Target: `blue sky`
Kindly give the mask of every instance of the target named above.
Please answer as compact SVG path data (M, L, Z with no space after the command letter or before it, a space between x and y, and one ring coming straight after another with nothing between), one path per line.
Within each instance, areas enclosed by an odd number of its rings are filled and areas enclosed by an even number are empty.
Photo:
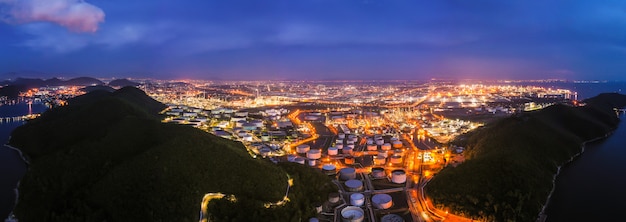
M442 78L505 79L542 79L546 78L626 80L626 1L594 1L572 0L538 1L482 1L447 0L431 1L405 0L221 0L186 1L141 0L0 0L0 73L28 71L38 71L52 76L147 77L167 79L188 78L211 79L419 79Z

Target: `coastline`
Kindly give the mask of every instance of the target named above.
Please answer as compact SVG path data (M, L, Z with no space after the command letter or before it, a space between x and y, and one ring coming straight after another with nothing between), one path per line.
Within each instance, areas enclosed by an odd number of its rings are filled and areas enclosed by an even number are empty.
M584 140L581 144L581 151L578 153L572 156L569 160L557 167L557 171L553 176L552 184L552 188L547 198L545 203L544 203L536 221L537 222L545 222L547 218L546 209L551 200L551 199L556 187L556 180L558 176L560 173L562 167L570 163L585 152L585 148L588 142L589 143L594 142L599 140L608 138L611 134L612 135L615 130L616 129L613 129L607 133L603 136L601 136L585 141Z
M16 184L16 186L14 189L15 195L15 199L14 203L13 208L6 219L14 219L14 216L13 211L17 205L18 204L19 194L19 187L21 182L21 178ZM30 161L28 159L23 153L21 150L8 144L4 144L4 147L17 151L20 155L21 158L27 166L30 165ZM8 141L10 141L10 136L9 139Z

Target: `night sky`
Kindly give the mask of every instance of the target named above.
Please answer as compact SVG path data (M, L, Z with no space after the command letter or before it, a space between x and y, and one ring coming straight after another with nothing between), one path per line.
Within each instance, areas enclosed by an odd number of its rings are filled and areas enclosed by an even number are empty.
M430 1L408 0L209 0L188 1L133 0L0 0L0 74L11 72L40 72L55 76L144 77L167 79L191 78L202 79L308 79L429 79L433 78L512 79L539 79L554 78L574 80L579 79L626 80L626 1L582 0L521 1L441 0Z

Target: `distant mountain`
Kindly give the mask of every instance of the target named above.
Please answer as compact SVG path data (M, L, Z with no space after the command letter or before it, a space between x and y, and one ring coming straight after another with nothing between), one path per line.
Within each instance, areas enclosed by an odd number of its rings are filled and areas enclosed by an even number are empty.
M52 86L85 86L104 85L104 83L97 79L89 77L80 77L71 79L65 81L57 78L53 78L45 80L41 79L33 78L17 78L11 81L7 80L2 82L1 85L7 87L12 86L6 89L0 89L0 96L6 96L10 98L16 98L19 94L21 92L27 91L28 89Z
M113 92L99 90L68 100L69 105L53 108L13 131L9 144L20 149L30 160L29 170L19 184L19 200L14 212L19 221L198 221L201 201L205 193L218 192L234 195L238 201L215 200L206 205L212 221L303 221L316 214L313 203L324 201L334 187L327 176L316 169L292 163L275 164L267 160L252 158L241 143L228 140L209 134L193 127L175 124L161 123L158 113L166 106L149 97L142 91L134 87L125 87ZM295 185L290 188L289 201L285 206L266 209L263 204L282 200L287 186L287 174L292 177Z
M586 105L579 107L557 104L537 111L520 114L493 122L460 137L453 143L466 147L465 155L466 161L456 167L447 167L440 172L428 183L426 193L437 207L445 207L454 213L482 221L536 221L553 187L553 180L558 167L562 166L582 151L581 145L586 141L604 137L617 127L619 121L613 108L626 106L626 95L607 93L585 100Z
M131 86L136 87L140 85L139 83L131 81L127 79L115 79L108 83L109 86L114 87L120 87Z
M90 77L77 77L79 78L74 78L66 81L65 80L64 85L81 86L100 85L104 85L104 82L101 81L97 79Z

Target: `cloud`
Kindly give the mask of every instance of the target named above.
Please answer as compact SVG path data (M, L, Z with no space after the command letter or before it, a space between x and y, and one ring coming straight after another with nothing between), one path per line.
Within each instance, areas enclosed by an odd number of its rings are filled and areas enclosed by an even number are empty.
M5 22L12 24L21 24L37 22L49 22L57 24L64 27L73 32L97 32L99 23L104 22L105 15L103 10L82 0L0 0L0 7L5 5L5 10L0 11L0 18Z

